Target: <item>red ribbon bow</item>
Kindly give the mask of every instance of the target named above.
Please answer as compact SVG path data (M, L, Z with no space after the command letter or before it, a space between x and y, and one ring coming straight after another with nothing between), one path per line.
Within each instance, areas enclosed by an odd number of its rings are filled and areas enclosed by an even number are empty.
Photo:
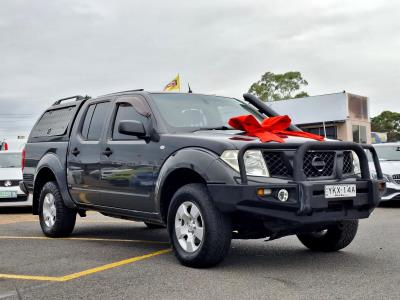
M300 131L291 131L285 130L290 126L291 122L290 117L286 115L280 116L270 117L263 120L261 124L259 123L253 115L244 115L240 116L234 117L229 120L228 124L234 128L240 130L245 131L248 136L252 136L257 137L263 142L275 141L283 144L284 140L282 137L293 136L308 138L320 141L324 141L324 137L306 132Z

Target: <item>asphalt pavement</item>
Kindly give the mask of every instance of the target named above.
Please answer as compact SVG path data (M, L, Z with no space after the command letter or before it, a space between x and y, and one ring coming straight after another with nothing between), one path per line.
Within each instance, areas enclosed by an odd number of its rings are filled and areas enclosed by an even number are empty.
M229 255L219 266L209 269L192 269L181 266L170 251L166 229L148 230L143 223L126 221L104 217L97 213L89 213L88 218L79 218L73 235L67 239L48 239L43 237L36 217L30 215L28 210L0 210L0 299L210 299L222 298L239 299L400 299L400 207L381 207L376 210L371 218L361 221L358 235L350 246L338 253L314 253L303 247L294 236L268 242L261 240L234 240Z

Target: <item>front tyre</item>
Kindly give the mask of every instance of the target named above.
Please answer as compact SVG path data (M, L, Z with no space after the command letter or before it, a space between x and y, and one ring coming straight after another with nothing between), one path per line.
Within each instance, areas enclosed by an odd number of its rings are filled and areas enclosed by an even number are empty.
M189 184L180 188L175 194L170 204L168 215L168 231L175 255L182 264L186 266L199 268L210 267L215 265L222 261L229 251L231 241L232 231L229 217L221 213L215 206L210 196L206 187L202 184Z
M332 225L327 226L327 228L321 231L302 234L298 234L297 236L301 243L305 246L311 250L325 252L331 252L340 250L348 246L352 242L356 235L358 228L358 220L343 220L345 221L338 222Z
M39 214L40 224L43 232L46 236L51 237L64 237L70 235L74 228L76 219L76 211L69 208L65 206L60 193L57 183L53 181L46 183L42 188L39 200Z

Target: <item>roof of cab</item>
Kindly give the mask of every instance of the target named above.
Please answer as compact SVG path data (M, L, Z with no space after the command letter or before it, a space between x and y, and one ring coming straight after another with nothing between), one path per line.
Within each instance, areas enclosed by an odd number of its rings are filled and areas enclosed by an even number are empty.
M143 94L167 94L172 95L170 94L190 95L212 96L228 98L232 98L236 99L235 97L231 97L218 95L214 94L194 93L180 92L175 92L155 91L147 91L143 89L133 89L135 90L130 90L115 92L102 95L89 99L96 99L108 96L120 95L125 94L138 94L136 93Z

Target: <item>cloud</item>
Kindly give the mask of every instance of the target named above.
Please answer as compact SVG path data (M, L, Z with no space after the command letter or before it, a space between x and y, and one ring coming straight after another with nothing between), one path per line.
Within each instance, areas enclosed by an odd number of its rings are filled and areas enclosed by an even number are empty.
M321 94L345 90L371 97L372 116L386 109L398 110L397 98L400 89L396 84L400 76L399 59L400 41L398 37L400 4L396 1L245 1L92 1L86 0L62 1L44 0L40 1L2 0L0 15L0 114L28 112L33 120L56 99L75 94L99 95L115 91L136 88L159 90L179 72L184 83L189 82L195 92L215 93L239 97L255 81L266 71L279 72L299 70L309 82L309 94ZM15 118L20 127L6 130L11 134L16 134L31 127ZM4 121L0 115L0 136L4 131Z

